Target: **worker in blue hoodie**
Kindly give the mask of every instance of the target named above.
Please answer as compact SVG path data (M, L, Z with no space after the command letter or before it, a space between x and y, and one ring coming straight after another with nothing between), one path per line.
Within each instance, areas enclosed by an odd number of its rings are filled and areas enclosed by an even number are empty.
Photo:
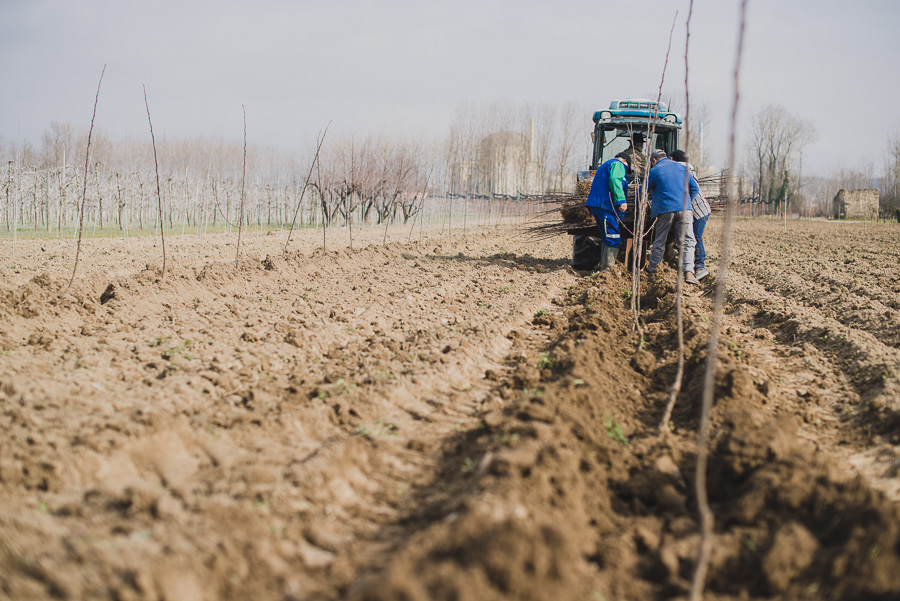
M595 219L602 236L601 260L599 270L602 271L614 265L621 243L619 226L622 222L621 217L626 211L626 194L628 185L626 171L629 165L630 157L624 153L618 153L616 157L600 165L595 173L587 200L586 206Z
M691 201L699 194L699 186L693 176L688 174L686 165L668 159L665 150L656 150L651 155L651 167L647 181L651 197L651 218L656 220L651 252L647 272L653 273L663 258L667 236L673 224L679 241L684 228L683 270L685 283L699 285L694 273L695 240L692 225ZM688 182L687 195L685 188L686 177Z

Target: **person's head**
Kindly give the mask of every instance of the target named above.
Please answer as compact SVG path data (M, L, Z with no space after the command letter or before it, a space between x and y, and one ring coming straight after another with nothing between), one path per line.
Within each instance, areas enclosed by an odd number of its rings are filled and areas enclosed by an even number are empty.
M654 151L651 155L651 167L655 165L659 160L667 158L667 153L663 150L659 149Z
M674 161L682 163L686 163L688 162L686 153L682 149L678 149L672 152L671 159Z
M638 149L643 146L645 141L645 137L643 133L639 132L633 132L631 136L631 144L634 148Z
M631 167L630 163L631 159L629 155L623 152L616 154L614 158L618 159L625 163L626 167L629 168Z

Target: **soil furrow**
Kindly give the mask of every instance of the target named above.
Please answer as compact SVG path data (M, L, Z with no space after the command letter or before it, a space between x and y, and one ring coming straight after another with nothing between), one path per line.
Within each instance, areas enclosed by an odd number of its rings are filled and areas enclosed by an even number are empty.
M895 348L900 347L900 311L887 307L876 300L872 300L842 291L834 294L829 287L817 286L809 280L784 272L773 274L771 268L755 268L744 266L738 270L761 284L767 289L794 302L800 301L809 306L826 312L840 323L851 328L870 333L884 344ZM839 312L834 309L838 307L842 308Z

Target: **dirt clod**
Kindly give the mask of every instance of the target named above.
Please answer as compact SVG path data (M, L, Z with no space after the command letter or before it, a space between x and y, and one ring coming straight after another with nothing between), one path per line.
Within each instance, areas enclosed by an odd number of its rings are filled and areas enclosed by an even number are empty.
M100 302L102 306L117 296L116 288L114 284L110 283L103 292L100 297Z
M776 533L771 547L766 553L762 561L762 566L768 582L773 589L780 592L785 591L793 580L802 574L812 563L819 548L819 544L815 537L807 528L796 522L790 522L779 529Z

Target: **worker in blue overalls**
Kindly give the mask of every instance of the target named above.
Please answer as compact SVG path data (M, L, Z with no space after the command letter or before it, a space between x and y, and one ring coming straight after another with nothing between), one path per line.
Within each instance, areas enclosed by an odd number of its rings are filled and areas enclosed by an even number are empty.
M602 164L595 173L587 200L586 206L595 219L602 238L601 258L599 270L602 271L614 265L621 243L621 237L619 227L621 220L620 215L626 211L626 194L628 185L626 171L629 165L630 157L624 153L619 153L612 159Z

